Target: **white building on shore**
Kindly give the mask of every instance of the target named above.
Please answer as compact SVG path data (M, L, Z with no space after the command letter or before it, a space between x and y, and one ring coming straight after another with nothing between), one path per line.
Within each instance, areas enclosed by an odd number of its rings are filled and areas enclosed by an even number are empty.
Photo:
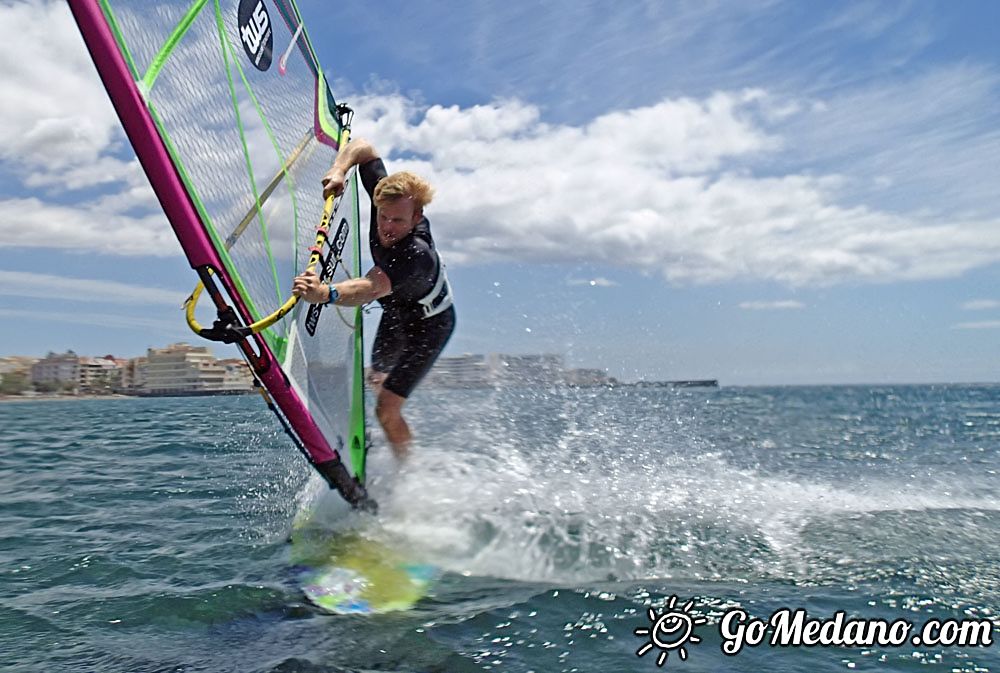
M135 384L132 391L141 395L185 395L241 393L252 391L252 379L245 364L238 360L217 360L208 347L191 346L185 343L176 343L161 349L149 348L143 362L137 363L133 377Z
M127 359L106 355L102 357L80 356L71 350L60 354L49 352L43 359L13 356L0 358L0 376L22 376L18 394L34 395L39 393L82 394L184 395L239 394L254 391L252 371L242 359L234 358L217 360L209 348L179 343L162 348L149 348L145 356Z
M564 361L562 355L547 354L511 355L492 353L486 359L498 384L503 385L557 385L564 382Z
M427 377L427 385L438 387L461 388L469 388L492 387L494 383L494 375L483 355L465 354L467 355L440 358L434 365Z
M132 393L141 389L144 384L144 369L146 361L146 356L131 358L122 362L120 386L120 391L126 393Z
M122 370L121 363L112 356L108 355L101 358L87 357L80 357L78 364L78 391L82 393L107 393L117 390L121 387Z
M0 358L0 376L7 374L19 373L23 373L30 377L31 367L40 359L36 357L24 356L5 356Z
M239 358L222 359L217 362L224 368L223 389L232 392L245 392L253 389L253 374L245 361Z
M592 386L607 385L615 381L602 369L566 369L563 356L554 354L539 354L517 355L492 353L487 355L471 354L439 358L426 378L426 385L432 387L455 388L477 388L568 385L575 386Z
M64 390L75 390L79 387L80 367L80 358L73 350L69 350L65 353L57 354L51 351L43 358L31 365L30 382L38 388L47 387Z

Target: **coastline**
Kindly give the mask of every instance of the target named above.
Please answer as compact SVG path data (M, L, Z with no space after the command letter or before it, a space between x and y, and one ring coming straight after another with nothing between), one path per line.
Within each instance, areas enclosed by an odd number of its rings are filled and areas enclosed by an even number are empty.
M20 395L0 395L0 403L12 402L11 403L43 401L95 400L126 399L137 397L132 395L118 394L91 394L59 395L41 394L39 395L26 396Z
M144 399L162 397L208 397L249 395L255 393L257 389L251 388L244 390L203 391L195 391L149 394L100 393L60 394L14 395L0 395L0 403L9 402L56 401L95 400L128 399Z

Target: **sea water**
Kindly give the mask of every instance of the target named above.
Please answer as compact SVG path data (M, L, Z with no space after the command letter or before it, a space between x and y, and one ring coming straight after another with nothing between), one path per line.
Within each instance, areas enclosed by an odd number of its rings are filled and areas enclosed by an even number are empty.
M329 497L260 400L254 397L16 402L0 405L0 671L519 671L1000 671L1000 385L957 386L720 388L690 390L621 388L461 390L419 389L407 409L417 438L410 461L398 466L375 431L369 468L371 489L381 506L377 517L349 513ZM409 612L370 617L324 615L305 601L290 563L287 541L293 518L318 497L333 525L349 527L442 569L431 595ZM835 620L910 624L904 642L861 644L805 642L772 644L776 621L797 613L833 634ZM952 625L945 636L986 623L993 645L913 641L929 622Z

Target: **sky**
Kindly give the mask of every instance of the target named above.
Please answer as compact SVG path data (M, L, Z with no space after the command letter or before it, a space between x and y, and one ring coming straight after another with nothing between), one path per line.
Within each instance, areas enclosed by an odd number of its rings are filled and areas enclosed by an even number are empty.
M338 3L304 0L299 7L336 97L355 108L354 134L372 140L392 169L407 168L425 175L438 191L427 211L455 292L459 326L445 353L562 353L570 366L603 368L623 380L717 378L724 385L969 382L1000 381L1000 61L993 30L1000 21L1000 5L993 2L802 3L629 2L510 2ZM64 2L0 0L0 23L8 28L0 59L13 64L0 83L0 355L43 355L49 351L130 357L175 341L193 341L179 308L196 281L133 155Z

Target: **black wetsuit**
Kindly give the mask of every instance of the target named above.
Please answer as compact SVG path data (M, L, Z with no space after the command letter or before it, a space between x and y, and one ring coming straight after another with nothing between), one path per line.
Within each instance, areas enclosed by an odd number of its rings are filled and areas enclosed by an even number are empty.
M372 365L376 371L388 374L382 386L405 399L436 361L454 330L455 312L443 266L435 249L427 217L423 218L407 236L387 248L380 244L377 231L377 208L372 203L369 235L371 254L374 262L391 280L392 292L379 300L383 311L373 344ZM359 171L363 185L371 198L379 181L388 175L381 158L360 165Z

